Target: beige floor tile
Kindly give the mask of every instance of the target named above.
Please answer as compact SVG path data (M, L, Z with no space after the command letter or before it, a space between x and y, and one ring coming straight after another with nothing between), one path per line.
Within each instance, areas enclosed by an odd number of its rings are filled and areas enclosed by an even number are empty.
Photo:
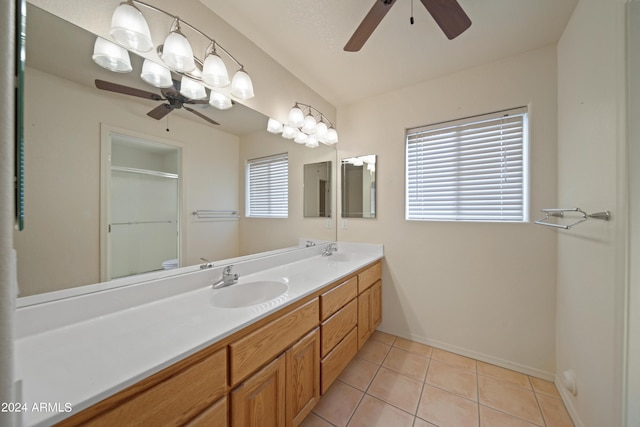
M536 425L503 413L488 407L480 405L480 427L536 427Z
M479 403L508 414L528 421L539 425L543 425L543 420L534 393L512 383L501 381L489 376L478 375Z
M369 361L380 365L383 361L387 354L392 347L377 341L368 340L362 347L359 351L356 356Z
M336 426L345 426L354 412L364 394L363 392L339 381L336 381L321 398L316 406L314 407L313 412Z
M574 425L565 408L562 400L544 395L538 395L538 399L547 427L573 427Z
M351 361L339 376L338 379L362 391L366 391L377 372L380 366L366 360L355 357Z
M423 383L382 367L376 375L367 393L385 402L395 406L411 414L415 414L422 389Z
M426 379L426 383L453 393L465 398L477 401L477 385L476 374L470 371L451 365L436 360L432 360L429 366Z
M537 378L533 377L529 377L533 386L534 391L539 394L544 394L553 397L557 398L561 398L559 393L554 383Z
M431 346L424 344L412 341L398 337L395 341L393 345L397 347L401 348L407 351L413 352L425 356L430 357L433 350Z
M413 427L439 427L433 424L416 417Z
M381 342L388 345L393 345L396 339L396 336L379 331L375 330L370 338L370 340L377 341Z
M477 364L477 372L480 374L493 377L502 381L509 382L527 389L531 390L529 378L527 375L484 362L478 361Z
M321 418L317 415L312 412L305 418L299 426L302 427L333 427L333 425L326 421Z
M365 395L348 425L352 427L413 427L414 416L402 411L395 407L368 395Z
M384 361L382 366L419 381L424 381L429 363L429 359L428 357L413 353L394 347L392 347Z
M417 416L440 427L476 427L479 425L478 412L478 404L443 390L425 384L418 408Z
M433 359L453 365L458 367L476 372L476 360L440 349L434 348L431 357Z

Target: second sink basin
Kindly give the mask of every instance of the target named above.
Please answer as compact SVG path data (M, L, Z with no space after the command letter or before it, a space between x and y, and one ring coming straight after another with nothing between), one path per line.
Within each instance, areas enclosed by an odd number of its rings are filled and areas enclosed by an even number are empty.
M276 298L285 293L288 289L288 284L277 281L254 281L256 282L241 283L217 290L211 299L214 306L225 308L235 308L246 307L263 303Z

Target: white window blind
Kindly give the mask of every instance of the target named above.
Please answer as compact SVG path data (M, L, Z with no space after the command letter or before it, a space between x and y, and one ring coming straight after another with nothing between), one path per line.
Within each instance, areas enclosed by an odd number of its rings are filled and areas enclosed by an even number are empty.
M527 162L527 111L525 107L407 130L406 143L406 220L477 221L499 221L522 222L528 221Z
M288 154L284 153L272 156L248 160L247 163L247 193L246 216L251 217L269 217L284 218L288 217Z

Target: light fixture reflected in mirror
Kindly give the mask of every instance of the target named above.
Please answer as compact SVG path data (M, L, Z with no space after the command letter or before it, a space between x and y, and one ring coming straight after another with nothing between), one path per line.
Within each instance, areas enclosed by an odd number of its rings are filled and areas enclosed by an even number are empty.
M207 98L206 90L204 86L196 81L184 75L181 80L180 90L180 94L190 99L199 100Z
M232 103L231 99L224 95L215 91L211 90L209 104L221 110L225 110L232 107Z
M106 69L114 72L125 73L133 71L128 51L122 47L102 38L98 37L95 42L92 58L98 65Z
M216 53L215 44L213 41L212 44L213 48L206 56L203 66L203 81L215 88L222 88L228 86L230 82L226 67L221 57Z
M286 125L270 117L267 127L267 130L272 133L278 133L282 132L282 136L287 139L294 139L295 142L306 145L311 148L317 147L319 142L328 145L332 145L338 143L338 135L332 123L317 109L307 104L296 102L287 115L288 121ZM308 108L308 114L305 116L300 106ZM313 113L315 110L315 117ZM324 121L326 120L329 125Z
M249 76L244 70L245 69L241 67L234 75L231 84L231 94L236 97L240 99L244 100L254 97L254 91L252 82Z
M156 63L147 59L145 59L143 63L141 75L140 77L146 82L151 85L158 88L167 88L173 86L173 83L170 70L162 65Z
M196 67L192 48L188 40L180 30L180 21L176 19L169 34L165 39L162 49L161 58L166 65L171 69L179 72L186 73L193 71Z

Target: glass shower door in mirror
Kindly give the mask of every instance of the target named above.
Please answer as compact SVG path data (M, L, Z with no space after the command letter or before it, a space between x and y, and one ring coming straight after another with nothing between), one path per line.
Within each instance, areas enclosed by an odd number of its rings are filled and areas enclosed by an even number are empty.
M178 267L178 253L180 232L179 219L179 163L180 153L179 148L150 141L144 141L122 135L111 135L111 163L109 181L108 211L109 219L107 238L108 245L107 279L111 279L159 270Z
M376 218L376 155L366 155L348 158L342 160L342 207L341 216L344 218Z

